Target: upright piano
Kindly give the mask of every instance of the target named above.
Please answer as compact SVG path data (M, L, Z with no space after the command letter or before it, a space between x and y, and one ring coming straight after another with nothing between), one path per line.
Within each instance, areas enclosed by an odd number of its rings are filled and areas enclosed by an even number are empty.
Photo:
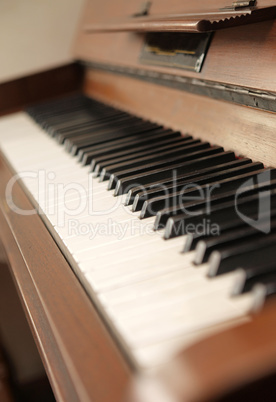
M176 401L191 402L238 399L247 388L250 400L269 388L266 381L276 373L276 267L275 258L276 236L276 68L276 6L272 0L244 1L211 0L207 2L180 0L143 2L136 0L87 0L73 50L75 59L85 72L81 89L71 83L76 79L68 74L67 90L59 90L59 77L55 82L55 95L32 103L27 97L20 102L25 106L4 114L0 120L0 236L17 290L57 401L134 402ZM43 85L53 90L50 73ZM273 401L276 391L270 381L269 394Z

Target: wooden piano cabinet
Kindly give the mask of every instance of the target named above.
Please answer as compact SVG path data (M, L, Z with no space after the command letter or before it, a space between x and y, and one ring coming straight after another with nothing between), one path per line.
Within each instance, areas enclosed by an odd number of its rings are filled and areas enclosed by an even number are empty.
M0 234L11 268L13 277L38 348L53 390L58 401L71 402L81 401L118 402L122 399L131 375L131 370L123 357L114 341L101 320L98 313L81 286L49 233L38 215L25 216L17 214L8 207L5 197L5 187L13 174L2 156L0 160ZM23 209L31 209L32 205L19 184L15 184L13 196L16 204Z

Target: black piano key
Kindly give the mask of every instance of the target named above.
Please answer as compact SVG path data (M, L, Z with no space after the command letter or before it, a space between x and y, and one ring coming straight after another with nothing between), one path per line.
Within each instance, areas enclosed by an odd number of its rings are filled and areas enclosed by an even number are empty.
M219 234L231 229L236 228L246 227L249 225L248 220L255 221L255 225L258 226L276 216L276 191L272 190L269 196L265 192L252 195L239 199L237 205L231 201L222 204L211 209L210 213L193 216L183 214L175 217L171 217L168 222L168 230L173 232L166 233L169 236L174 237L174 231L177 231L178 235L182 234L188 235L188 245L185 244L183 252L193 250L200 240L219 235ZM271 210L259 212L259 202L265 200L266 198L266 203L271 201ZM204 227L207 221L209 229L214 226L218 229L211 233L210 230L204 230L200 232L195 228ZM239 214L237 214L237 206L238 208ZM248 219L244 220L244 215Z
M91 150L92 148L102 146L102 147L106 144L113 142L111 141L127 140L136 135L140 135L141 133L152 132L162 127L154 127L146 123L144 123L133 127L127 131L127 135L125 129L119 130L110 129L101 131L102 130L96 130L95 133L91 133L89 143L88 145L82 145L74 146L67 140L64 142L65 148L67 151L72 153L72 155L77 155L85 152L89 149Z
M91 121L82 123L68 129L61 129L58 127L53 130L53 135L57 140L60 144L66 141L68 144L72 143L72 144L76 143L78 144L83 141L90 138L92 135L96 135L100 133L107 133L110 131L114 131L115 128L119 129L120 128L129 127L129 125L140 124L144 123L141 119L137 118L130 117L126 115L121 115L119 116L109 116L99 120Z
M57 100L45 103L31 107L28 107L26 111L30 114L35 121L40 122L43 118L44 120L52 116L55 114L58 114L64 111L79 110L83 110L87 105L87 98L83 96L76 96L67 99L65 103L64 99L62 100Z
M186 234L188 226L201 224L203 219L207 214L207 218L211 223L213 211L217 210L224 213L223 208L228 207L232 213L236 211L236 206L243 205L243 198L246 206L246 202L251 200L251 195L256 197L252 197L252 201L256 208L257 203L261 198L268 199L273 195L273 201L275 204L275 196L276 180L272 180L260 185L255 185L249 186L240 194L238 199L236 201L236 192L231 192L217 197L213 199L209 209L208 214L204 212L206 208L206 202L197 201L199 202L190 202L185 208L189 208L189 212L183 213L173 216L175 209L170 208L162 210L157 213L154 225L155 230L161 229L165 227L165 239L169 239L181 235ZM191 217L191 213L195 215Z
M84 117L82 122L81 118L75 120L70 112L69 116L60 117L60 121L54 121L53 128L60 133L65 133L63 134L69 133L74 131L78 128L80 129L87 126L95 124L107 124L113 121L122 119L129 118L129 114L118 110L105 111L104 113L99 113L98 111L94 112L87 110L86 113L83 112ZM73 120L72 122L69 120Z
M154 152L149 155L151 156L144 156L124 162L113 165L108 166L108 168L102 170L100 178L100 182L106 180L112 175L125 170L130 170L137 169L137 171L142 168L148 164L152 164L157 163L160 161L169 160L172 158L172 163L179 158L184 161L185 160L189 160L190 155L194 154L203 150L211 148L209 143L202 143L196 140L192 140L187 142L183 141L182 145L176 144L173 149L165 150L158 152Z
M201 169L191 173L185 174L178 174L177 170L174 172L176 173L172 178L164 180L160 180L152 182L145 186L138 186L130 189L127 196L125 203L126 206L132 204L133 204L136 196L141 193L145 192L148 194L155 189L166 188L174 185L180 181L189 178L190 180L194 180L199 177L205 175L218 172L232 169L236 167L247 165L252 163L251 159L244 158L242 159L236 159L230 162L225 163L208 167L204 169Z
M232 205L231 209L227 208L221 211L223 213L219 216L213 216L216 214L214 213L210 216L209 222L211 223L215 222L219 228L219 234L215 233L214 235L206 233L186 233L187 235L184 245L183 252L184 253L195 250L197 245L201 240L205 240L210 239L219 235L235 229L245 228L248 227L248 223L244 222L241 217L237 215L235 209ZM276 219L276 209L273 209L265 214L259 215L259 213L255 211L258 207L256 202L254 208L254 213L250 209L250 204L248 204L247 215L250 219L254 220L260 224L267 219ZM209 216L205 216L203 219L207 220Z
M151 123L139 119L127 117L123 119L113 120L112 122L96 123L90 128L86 128L77 132L73 136L69 136L64 142L67 149L70 149L77 146L80 147L89 145L92 140L91 145L93 145L93 139L96 137L103 136L108 137L112 136L116 138L116 133L126 132L130 129L137 127L151 126Z
M265 275L259 278L255 286L254 285L253 291L260 300L261 301L257 300L257 310L260 304L261 308L263 303L264 298L266 300L273 298L271 297L275 297L276 293L276 273L275 273L268 276Z
M104 156L101 158L95 158L94 163L94 169L90 170L94 171L96 177L101 174L102 169L108 170L110 166L123 163L129 161L129 160L133 161L139 158L150 156L154 154L175 149L185 144L186 146L200 143L200 140L196 140L190 139L191 140L183 139L178 137L174 138L172 137L154 144L154 142L149 143L143 146L133 147L127 150L115 153L109 156Z
M77 119L87 119L92 117L90 112L81 108L74 108L76 109L67 110L60 112L52 112L52 114L47 117L42 116L41 118L37 117L37 122L47 131L51 128L52 128L57 124L61 122L68 121L72 122Z
M72 155L76 155L80 150L86 148L90 146L95 145L106 143L114 139L125 138L129 137L130 135L137 134L147 131L149 132L155 130L156 128L160 128L160 126L155 125L145 122L140 124L133 127L126 127L123 129L117 129L108 130L108 132L98 132L88 138L87 141L84 141L78 144L73 145L69 140L69 142L65 141L65 147Z
M244 166L240 165L237 167L231 169L221 170L217 172L200 176L196 178L189 176L191 177L181 180L177 180L177 185L173 184L173 185L164 187L160 189L154 189L138 193L135 198L132 210L135 212L141 210L145 201L151 200L155 198L160 198L165 195L168 196L172 194L176 194L180 191L182 191L185 186L194 184L202 186L209 183L213 184L215 180L218 183L225 179L234 178L235 176L239 176L243 174L253 172L259 170L263 168L263 164L259 163L252 163L247 165L245 164Z
M205 232L200 235L200 236L195 233L187 233L186 236L182 253L187 253L191 251L195 250L196 247L200 240L204 240L210 237L210 235L209 234L205 234ZM212 237L213 237L216 235L214 234Z
M170 179L173 177L175 171L177 171L179 175L182 174L186 174L212 166L220 165L220 164L229 162L235 160L235 155L232 151L215 153L213 154L199 157L192 161L176 163L165 168L163 167L148 171L141 174L137 173L134 173L130 176L123 178L117 179L117 182L114 194L116 196L128 192L132 188L139 186L146 185L156 181ZM112 178L116 181L116 177Z
M134 168L117 172L116 174L112 174L109 180L108 186L108 190L115 189L114 195L126 193L129 191L130 186L140 184L142 184L138 176L144 173L151 172L153 175L157 169L161 169L161 172L168 167L173 167L177 163L182 163L194 161L198 161L199 162L202 158L213 155L223 152L223 148L219 147L213 147L194 152L188 155L182 155L177 157L171 158L165 160L152 163L145 165L139 168ZM134 179L127 187L121 180L125 179L128 177L133 177ZM192 166L193 162L189 165Z
M195 257L193 262L197 265L207 262L212 252L216 250L218 251L226 247L232 247L236 245L239 245L244 242L253 242L257 241L261 238L266 235L267 222L264 221L263 223L259 224L257 228L249 226L232 230L218 236L205 240L201 240L197 245ZM276 221L273 221L270 226L270 234L276 234Z
M189 202L193 202L193 197L198 200L199 194L198 186L194 186L186 191L181 191L167 196L159 197L144 202L140 217L144 218L155 215L161 210L165 210L164 216L162 219L162 224L170 217L184 212L186 208L186 204L189 205ZM251 178L255 178L265 171L271 172L272 179L276 177L276 170L266 169L267 170L261 169L254 172L250 172L236 177L220 180L199 186L202 193L200 197L204 196L204 200L200 201L201 205L206 204L205 210L210 203L216 203L216 205L223 201L224 194L230 197L235 198L237 189ZM212 192L210 194L210 188L212 188ZM188 198L190 201L184 201ZM220 195L222 200L220 202Z
M81 123L81 118L83 118L85 123L86 120L92 122L96 121L100 121L109 118L114 118L128 115L127 113L117 110L107 110L105 109L102 111L97 108L93 107L93 109L86 108L82 108L71 110L66 110L58 113L54 112L51 116L43 117L43 120L49 125L51 125L58 130L61 129L70 129L78 119ZM72 124L72 126L69 125Z
M239 268L237 272L237 278L235 281L231 295L235 296L251 291L255 284L258 283L258 279L264 277L268 276L272 274L276 274L276 261L266 264L262 263L259 265L254 264L253 260L248 267L244 268Z
M104 122L96 123L90 128L79 131L70 136L65 140L65 144L69 149L69 147L77 146L81 147L81 145L87 146L92 139L91 145L93 145L93 138L99 136L113 136L117 137L115 133L127 132L135 127L142 127L146 126L157 127L157 125L151 123L140 119L127 116L127 117Z
M67 139L68 139L86 134L94 130L100 129L105 127L109 127L114 122L122 121L126 119L125 115L110 115L102 117L96 117L90 116L90 118L74 120L73 122L67 122L63 124L58 125L54 125L49 131L52 136L56 138L57 142L61 144Z
M61 144L64 141L59 141L59 133L65 137L68 131L68 137L74 129L79 135L83 132L87 131L90 126L93 128L100 127L107 125L109 120L112 125L112 120L115 121L120 118L116 116L112 118L107 115L98 116L94 115L89 112L83 112L78 112L72 113L67 113L54 117L50 119L46 119L40 122L40 124L47 133L51 136L56 138Z
M249 242L219 251L215 251L210 255L209 264L208 276L212 277L232 271L240 267L247 267L251 265L253 260L256 265L265 264L269 264L275 262L276 234L267 235L259 239L255 242Z
M174 139L179 137L178 133L168 129L158 128L149 132L144 132L136 134L131 134L127 137L116 140L112 140L107 143L89 147L79 151L78 155L78 159L81 160L82 165L86 165L91 164L91 171L93 170L95 165L94 158L99 157L104 157L108 158L110 154L121 151L128 150L128 149L132 150L141 145L150 145L156 141L164 141L167 139L174 138ZM190 139L192 137L186 136Z
M130 139L127 143L116 148L112 147L109 147L109 152L107 153L103 150L97 154L98 153L94 153L94 156L90 159L91 165L91 171L97 172L101 170L101 165L113 164L114 160L125 157L127 155L133 155L133 158L143 152L151 153L153 149L168 145L172 145L177 142L181 139L181 134L176 132L175 134L170 130L164 130L163 128L163 133L152 136L151 138L148 134L145 138L141 136ZM185 141L191 141L193 137L187 136L188 137L183 137Z
M72 121L78 117L88 118L92 119L95 118L99 118L104 115L110 114L111 112L105 109L102 113L94 104L91 109L85 106L76 107L70 108L64 108L61 110L49 110L48 114L43 114L38 117L37 115L37 121L41 124L46 127L54 126L60 124L64 124L64 122ZM116 111L112 112L115 113Z
M76 109L67 110L62 112L56 113L54 113L46 118L45 117L41 118L41 124L43 124L45 128L52 127L52 128L56 127L59 128L59 126L63 127L63 125L67 125L73 124L76 120L76 122L80 122L84 120L90 120L94 117L93 116L90 112L90 111L80 108L76 108Z

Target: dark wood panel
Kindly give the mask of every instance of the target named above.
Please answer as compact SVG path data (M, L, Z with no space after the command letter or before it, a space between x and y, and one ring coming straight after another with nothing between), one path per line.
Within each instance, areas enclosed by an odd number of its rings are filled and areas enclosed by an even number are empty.
M7 204L5 197L5 187L12 175L2 156L0 162L0 235L8 257L14 279L35 339L54 392L58 401L75 401L119 402L122 398L131 376L131 371L87 296L38 215L27 216L19 215L12 211ZM20 186L16 183L13 196L15 203L23 209L30 209L32 206Z
M14 399L12 394L10 381L8 368L7 367L6 362L2 353L1 348L0 350L0 398L1 402L14 402ZM1 269L1 265L0 263L0 267Z
M80 90L83 82L83 70L81 66L76 63L75 63L50 70L25 77L12 81L0 84L0 115L15 111L33 103L46 99L50 99L68 93Z

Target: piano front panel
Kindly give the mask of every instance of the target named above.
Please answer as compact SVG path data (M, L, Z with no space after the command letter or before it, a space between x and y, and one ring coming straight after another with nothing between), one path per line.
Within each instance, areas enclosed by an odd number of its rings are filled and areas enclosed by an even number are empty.
M87 70L84 92L100 100L142 117L183 132L187 132L198 138L217 144L234 151L239 156L249 157L256 161L261 161L267 166L275 166L276 138L276 121L275 114L268 112L217 100L154 84L124 76L97 70Z

